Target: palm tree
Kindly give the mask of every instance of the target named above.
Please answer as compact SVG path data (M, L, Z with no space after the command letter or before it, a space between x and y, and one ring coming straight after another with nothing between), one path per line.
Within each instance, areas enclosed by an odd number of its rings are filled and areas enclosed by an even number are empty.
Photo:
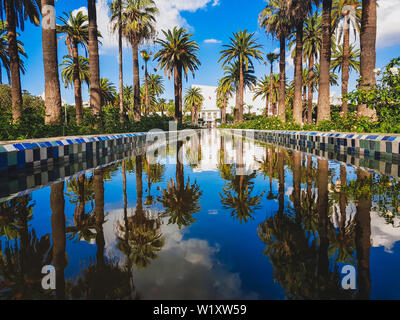
M149 79L148 70L148 63L152 54L152 53L147 52L146 50L142 50L140 53L142 58L145 63L145 87L145 115L148 116L150 110L149 93L149 88L148 83Z
M10 68L9 49L8 41L7 28L5 22L1 21L0 24L0 64L1 62L0 69L0 84L3 84L3 79L2 75L1 68L5 69L9 84L11 80ZM24 44L19 40L17 40L18 46L18 52L20 56L20 73L25 74L24 62L21 57L27 58L27 55L24 49Z
M261 13L259 18L260 24L265 29L268 34L279 38L280 44L280 79L279 94L278 115L284 123L286 120L286 111L285 113L286 105L285 97L286 83L286 38L288 37L290 29L290 22L288 18L288 7L287 9L288 2L285 0L271 0Z
M360 37L360 45L361 49L360 62L360 71L361 85L368 90L372 86L376 85L376 79L374 71L376 67L376 44L377 22L377 5L376 0L362 0L362 13ZM368 108L366 105L358 105L358 115L368 117L373 121L377 120L376 110Z
M161 115L164 116L165 109L167 102L166 104L166 99L162 98L157 101L156 111L161 112Z
M332 6L332 0L323 0L322 13L322 39L320 59L320 71L319 86L318 105L317 122L331 119L330 118L330 82L329 84L331 66L332 32L332 20L331 16Z
M22 105L23 107L20 73L20 60L18 51L17 28L24 30L24 21L29 18L30 22L39 25L39 0L0 0L0 6L1 14L5 13L7 23L7 27L9 50L10 67L11 77L12 108L13 122L19 122L22 112Z
M98 116L101 111L100 79L100 67L98 46L99 44L98 38L102 36L98 33L97 24L96 0L88 0L88 35L89 41L88 45L89 49L89 57L90 79L90 105L91 111L94 116Z
M156 100L159 96L163 94L165 89L164 87L163 80L162 76L154 74L150 74L149 73L147 83L148 81L148 94L150 97L151 101L156 102ZM149 102L149 113L151 108L154 112L155 103L150 103L150 101Z
M274 53L271 53L267 54L267 59L269 62L271 67L270 74L270 91L272 94L273 90L274 81L273 70L273 65L275 61L279 58L279 55ZM271 110L273 102L273 96L271 93L269 96L269 110ZM268 115L270 113L267 111L266 115ZM274 110L272 110L273 115L274 114Z
M44 65L45 83L45 108L46 112L45 117L45 124L53 124L61 122L62 103L60 87L59 73L58 69L57 38L55 23L55 15L54 0L42 0L41 5L43 18L42 29L43 65Z
M114 103L116 98L116 92L117 94L116 88L113 83L109 80L105 78L101 78L100 81L100 86L101 106L103 107L110 104Z
M334 0L332 8L332 23L335 30L336 28L338 35L338 43L342 42L342 46L338 46L338 50L342 52L343 60L341 70L342 74L342 112L346 115L348 111L348 105L347 100L343 98L348 92L348 86L349 76L351 68L352 50L353 46L350 45L350 29L354 30L355 36L360 32L361 17L362 11L361 0ZM342 20L342 25L339 29L339 25Z
M134 109L134 115L135 121L140 121L141 117L140 85L139 70L139 61L138 50L139 44L145 40L151 39L155 34L155 15L158 14L158 10L153 0L125 0L122 17L123 25L123 35L131 43L133 54L133 69Z
M159 68L165 69L165 74L169 79L173 73L174 77L175 99L175 120L178 124L182 124L182 71L187 81L189 71L194 75L195 70L197 70L201 63L198 59L198 55L199 47L195 40L192 40L193 35L188 33L186 29L175 27L172 29L174 30L162 31L166 40L158 38L155 42L160 45L161 49L155 54L154 59L157 59L159 63Z
M321 48L321 26L322 20L317 10L312 16L306 19L304 27L304 59L308 61L308 77L307 81L308 85L308 93L307 116L307 123L312 124L313 101L314 83L314 66L315 62L318 58Z
M191 112L192 119L192 123L196 125L198 124L198 112L201 111L202 106L204 101L204 98L201 92L201 89L196 87L192 87L187 89L186 92L184 99L184 103L185 105Z
M244 99L244 91L245 87L244 78L244 72L249 70L249 66L254 67L252 59L263 61L262 57L263 53L259 50L262 46L256 43L256 41L254 38L254 33L248 33L246 29L243 31L239 30L239 32L233 34L233 39L231 36L229 45L223 45L226 49L221 51L221 55L219 62L223 61L222 66L225 67L228 63L232 63L238 60L239 68L239 102L238 121L243 121Z
M256 86L254 90L254 96L253 100L258 99L256 98L261 97L266 101L266 105L265 114L268 115L269 113L269 109L268 107L270 102L272 107L272 111L273 115L278 115L275 107L279 100L279 85L280 87L279 75L272 75L272 80L270 76L265 76L258 81ZM270 86L272 81L272 87Z
M239 109L240 99L240 76L241 72L240 71L240 64L237 59L235 62L224 67L224 76L221 80L221 86L227 86L227 88L232 87L236 92L236 111L240 110ZM243 72L243 78L244 88L251 88L257 83L257 79L254 74L254 67L249 65L249 68ZM236 121L239 121L239 116L236 112Z
M64 13L64 16L59 18L62 24L57 26L57 32L65 35L66 43L70 57L72 55L73 63L73 74L72 74L75 91L75 93L76 124L81 124L83 117L83 107L81 89L81 84L82 80L80 70L81 65L83 68L84 58L79 57L78 47L82 46L86 52L89 40L88 16L84 15L80 10L75 16L72 12ZM89 79L90 77L90 71L89 73Z
M291 19L291 24L296 32L296 44L294 64L295 64L294 81L293 115L294 120L297 124L301 124L303 119L302 115L303 105L302 97L303 81L302 73L303 65L303 44L304 26L304 22L306 18L308 13L311 12L312 4L313 0L288 0L287 13Z
M343 87L343 78L344 68L347 68L349 74L353 70L358 73L360 70L360 63L359 59L360 55L360 50L355 48L352 44L349 47L349 52L346 56L343 51L343 46L337 46L334 51L332 57L332 63L331 67L333 72L340 71L342 72L342 100L347 91L347 87ZM347 111L347 102L342 104L342 111L346 116Z
M75 92L76 123L79 125L81 122L83 117L82 94L82 82L85 82L89 87L90 76L89 63L89 59L79 56L78 55L77 59L70 55L66 55L68 56L64 56L64 61L59 65L62 67L61 76L66 88L73 84Z
M228 81L224 82L222 78L221 80L220 78L219 83L217 90L217 105L221 110L221 123L224 124L226 123L226 114L228 106L229 99L232 97L235 91L235 87L232 81L228 79Z
M118 31L119 56L119 95L120 117L120 123L123 124L125 116L124 99L123 88L124 90L123 71L123 42L122 44L123 36L123 23L122 18L123 4L122 0L115 0L110 4L110 8L112 12L111 19L112 25L112 29L114 33Z

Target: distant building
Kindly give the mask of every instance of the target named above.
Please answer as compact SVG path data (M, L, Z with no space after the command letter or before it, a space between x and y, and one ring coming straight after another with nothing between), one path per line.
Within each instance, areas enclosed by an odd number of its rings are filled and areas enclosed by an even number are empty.
M213 127L215 126L215 122L217 119L221 119L221 112L217 105L217 87L213 86L199 85L193 85L192 88L199 88L204 98L205 98L202 110L200 111L199 116L205 123ZM266 106L266 102L262 98L258 98L255 100L253 100L254 94L251 90L246 90L244 94L244 113L249 113L258 115L262 115L264 113ZM234 96L229 99L227 113L231 115L236 104L236 97Z
M44 102L45 98L45 92L44 92L39 96ZM62 106L64 106L68 105L67 101L63 99L61 99L62 101Z

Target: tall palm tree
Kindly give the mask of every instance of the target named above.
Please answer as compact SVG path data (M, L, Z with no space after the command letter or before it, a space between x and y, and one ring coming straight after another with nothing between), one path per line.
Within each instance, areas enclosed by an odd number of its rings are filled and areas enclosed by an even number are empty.
M66 88L73 84L75 95L76 122L78 125L81 123L83 116L82 93L82 82L85 82L89 87L90 76L89 63L89 59L79 56L76 58L70 55L66 55L68 56L64 56L64 61L59 65L62 67L61 74L62 81L64 82Z
M221 80L221 84L228 87L232 86L236 92L236 121L239 121L239 113L238 113L240 101L240 73L241 75L240 68L240 64L238 59L231 64L226 65L224 68L224 76ZM249 68L243 72L243 80L244 88L251 88L257 83L257 79L254 73L254 67L249 64Z
M331 66L332 32L332 20L331 16L332 6L332 0L323 0L322 11L322 39L320 59L320 71L319 84L318 107L317 120L318 122L330 119L330 82L329 84Z
M140 53L143 60L145 64L145 75L144 79L145 85L145 115L148 116L150 110L149 93L149 88L148 83L149 79L148 70L148 63L151 57L152 53L147 52L146 50L142 50Z
M99 52L98 47L99 43L98 38L102 36L98 33L97 24L96 0L88 0L88 34L89 42L88 46L89 50L89 57L90 79L90 106L92 114L96 116L100 115L101 109L100 81L100 71Z
M204 100L204 96L203 96L200 88L193 87L187 89L186 92L184 99L185 106L191 110L192 119L192 123L196 125L198 124L198 114L202 107Z
M19 122L22 112L23 101L22 100L22 92L20 74L20 60L18 52L17 27L24 31L24 23L26 19L29 19L32 24L39 25L39 0L0 0L0 8L1 14L5 13L7 24L10 63L11 81L12 107L13 122Z
M288 4L286 0L270 0L259 16L260 25L265 28L267 34L277 37L280 42L280 79L279 94L278 115L284 123L286 120L286 111L285 113L286 105L285 97L286 83L286 38L288 37L290 29L290 24L287 6Z
M123 4L123 0L115 0L110 4L110 8L112 12L111 19L113 33L118 32L119 56L119 95L120 117L120 123L123 123L125 116L124 99L123 88L124 90L123 69L123 23L122 18Z
M257 43L254 37L254 33L248 33L247 30L242 31L240 29L238 33L233 33L233 37L230 38L230 45L223 45L226 49L221 51L221 56L218 62L222 62L223 67L230 63L238 61L240 74L239 81L239 100L238 121L243 121L244 101L244 91L245 87L244 78L244 72L249 70L249 66L254 67L252 59L263 61L262 53L259 49L263 47Z
M56 17L55 13L54 0L41 0L41 7L43 19L42 26L42 36L43 60L45 79L45 124L53 124L61 122L62 103L60 85L59 72L58 70L57 37L55 25Z
M228 106L229 99L232 97L235 91L235 87L233 83L233 81L229 80L224 82L222 78L221 80L220 78L219 83L217 90L217 105L221 110L221 124L225 124L227 119L226 114Z
M0 84L3 84L3 79L1 67L5 69L9 84L11 80L10 68L9 47L8 42L7 27L5 22L1 20L0 25ZM24 48L24 44L19 40L17 40L18 46L18 52L20 56L20 72L25 75L25 69L24 62L21 58L28 58Z
M106 106L115 102L117 90L113 83L108 79L104 78L100 78L100 87L101 105L102 107Z
M361 0L334 0L332 8L332 20L333 28L337 30L338 36L338 42L343 44L337 49L342 52L343 60L341 69L342 77L342 97L344 97L348 92L349 73L352 67L350 61L352 57L351 54L350 35L350 31L354 29L355 37L360 32L360 28L362 11ZM348 104L346 100L342 98L342 111L346 115L348 111ZM342 26L340 28L340 22L342 22Z
M148 94L151 98L152 99L149 99L149 113L151 108L152 109L154 113L154 109L155 105L151 103L150 104L150 100L155 102L159 96L163 94L165 89L164 87L163 80L162 76L154 74L149 74L148 77Z
M174 27L173 30L163 31L165 39L157 39L156 43L160 45L161 49L156 53L154 57L159 63L159 68L165 69L165 75L170 78L173 73L174 77L175 99L175 120L178 124L182 124L182 71L187 81L189 71L191 72L194 78L194 73L199 67L201 63L198 59L198 55L199 47L195 40L192 40L193 35L189 33L183 28Z
M253 100L258 99L256 98L261 97L266 100L266 105L265 114L268 115L269 111L272 110L273 115L276 116L278 115L278 111L275 107L279 100L279 85L280 87L279 75L272 75L272 88L271 85L271 76L265 76L258 81L256 86L254 90L254 96ZM269 109L269 103L272 107L272 109Z
M303 76L303 44L304 26L304 22L306 18L308 13L311 12L313 0L288 0L287 13L290 18L292 27L293 27L296 33L296 44L294 64L295 65L294 78L294 88L293 109L293 113L294 121L298 124L302 123L303 116L302 118L303 103L302 99L303 79L302 74Z
M377 5L376 0L362 0L362 13L360 37L360 45L361 49L360 62L360 74L362 86L368 90L372 86L376 85L376 77L374 72L376 65L376 45L377 23ZM377 120L376 110L368 108L365 104L358 106L358 112L360 116L368 117L373 121Z
M321 22L322 24L321 16L317 10L312 16L306 19L304 27L304 59L308 61L308 77L307 81L308 87L307 119L307 121L310 125L312 122L313 99L314 85L314 66L315 62L318 58L321 48L322 41L321 36Z
M69 54L73 60L73 80L75 91L76 122L78 125L82 122L83 116L83 106L81 90L81 83L82 79L80 76L80 65L85 62L79 55L78 47L82 46L86 52L89 41L89 37L88 16L79 11L75 16L72 12L70 12L59 18L62 24L57 26L57 32L64 35Z
M279 57L279 55L274 53L270 53L268 54L267 55L267 60L269 61L271 69L270 70L270 90L269 90L272 94L273 90L274 82L274 78L273 73L274 75L273 69L274 63ZM271 93L269 96L269 110L271 110L273 103L273 96ZM274 113L274 110L272 110L272 113ZM270 112L265 113L268 115L269 113Z
M123 25L123 35L128 40L132 47L133 55L133 74L134 104L134 115L135 121L140 121L141 117L140 84L139 67L139 57L138 48L140 43L146 40L153 38L155 34L155 17L158 13L158 10L153 0L125 0L122 17Z

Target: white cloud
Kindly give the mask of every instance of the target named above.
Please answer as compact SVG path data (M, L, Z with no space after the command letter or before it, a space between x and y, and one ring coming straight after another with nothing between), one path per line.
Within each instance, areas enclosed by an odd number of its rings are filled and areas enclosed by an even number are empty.
M378 0L377 17L378 28L377 33L377 47L382 48L400 44L400 30L399 25L400 9L399 0Z
M214 44L219 44L223 42L221 40L213 39L207 39L203 41L205 42L203 43Z
M273 52L275 54L279 54L280 52L280 48L276 48Z
M157 31L161 33L161 30L171 29L175 26L184 27L188 29L193 29L186 20L186 19L182 17L181 12L185 11L194 13L198 10L206 8L210 3L212 7L220 5L220 0L155 0L156 5L160 13L157 17ZM116 35L111 32L110 14L107 0L97 0L96 8L97 10L97 18L98 28L102 35L102 48L106 50L109 49L114 49L118 47L118 40ZM85 6L74 11L75 12L82 11L87 15L87 9Z

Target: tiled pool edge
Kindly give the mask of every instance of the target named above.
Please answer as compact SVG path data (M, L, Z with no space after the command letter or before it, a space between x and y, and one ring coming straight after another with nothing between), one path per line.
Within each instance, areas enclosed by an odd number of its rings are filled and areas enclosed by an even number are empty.
M370 169L385 175L389 175L396 178L400 177L400 136L374 135L363 135L339 133L305 132L274 131L254 130L224 129L222 131L241 137L250 139L264 143L270 143L296 150L308 153L331 160L342 162L356 167ZM391 144L391 153L378 151L359 147L360 146L368 146L367 142L376 142L369 145L376 147L379 142L379 146ZM356 140L350 144L357 147L346 147L343 139Z
M47 141L40 140L36 142L32 141L23 141L16 143L0 145L0 174L5 174L22 170L38 168L54 164L60 165L61 164L69 163L106 155L112 152L121 152L138 147L142 147L149 136L156 136L167 133L163 132L151 132L149 133L135 133L99 136L66 137L59 140L50 139ZM179 133L174 131L169 133Z

